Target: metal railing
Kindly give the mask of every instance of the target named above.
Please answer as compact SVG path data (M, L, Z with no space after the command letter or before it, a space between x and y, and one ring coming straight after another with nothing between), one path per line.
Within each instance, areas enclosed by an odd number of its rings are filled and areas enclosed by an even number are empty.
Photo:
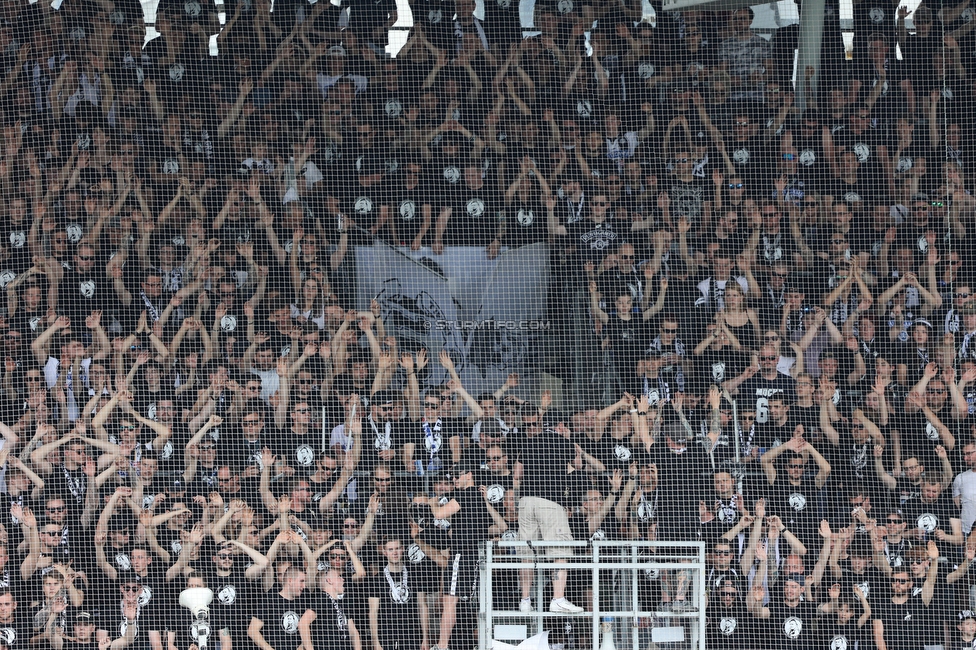
M485 560L481 568L479 617L479 647L491 650L494 640L516 642L549 629L555 619L587 619L592 631L592 649L600 648L601 619L611 616L615 621L615 639L617 650L637 650L659 642L681 642L681 647L705 650L705 550L703 542L655 542L621 541L533 542L502 541L486 543ZM592 590L592 602L577 604L588 610L577 614L552 613L544 606L545 572L560 569L578 572L590 571L589 584ZM683 611L641 608L639 582L644 571L691 572L692 580L686 591L687 606ZM499 571L519 571L530 566L535 572L533 602L537 604L532 612L495 609L493 595L494 579ZM543 555L546 547L572 547L575 555L567 558L554 558ZM534 552L534 557L512 554L518 546L529 546ZM502 639L495 633L500 629L510 634ZM513 622L521 634L511 635Z

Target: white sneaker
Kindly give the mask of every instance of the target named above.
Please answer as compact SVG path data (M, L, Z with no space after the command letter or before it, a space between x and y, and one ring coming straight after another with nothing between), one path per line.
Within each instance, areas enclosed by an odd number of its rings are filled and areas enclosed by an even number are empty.
M532 613L533 609L531 598L525 598L520 601L519 610L524 613Z
M572 603L564 597L557 599L553 599L550 604L550 612L561 613L579 613L584 611L583 608Z

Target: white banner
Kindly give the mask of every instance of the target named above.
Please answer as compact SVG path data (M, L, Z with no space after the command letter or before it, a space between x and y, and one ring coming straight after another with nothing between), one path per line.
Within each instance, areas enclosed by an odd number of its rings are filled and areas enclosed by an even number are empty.
M429 251L410 251L376 243L371 247L356 247L357 282L357 309L368 310L373 297L381 304L383 320L388 334L396 336L401 350L412 352L424 347L429 351L430 363L421 378L425 386L439 385L448 378L436 359L441 349L448 349L468 390L473 394L486 390L495 390L510 372L527 374L533 365L533 355L541 353L541 346L533 344L549 329L545 314L549 275L549 253L547 244L538 244L504 252L494 260L488 260L482 247L457 247L446 249L441 256L432 256Z

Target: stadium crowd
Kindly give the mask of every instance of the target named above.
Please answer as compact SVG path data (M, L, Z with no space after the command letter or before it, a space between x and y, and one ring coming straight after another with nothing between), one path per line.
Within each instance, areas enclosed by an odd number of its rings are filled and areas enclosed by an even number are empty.
M638 0L536 0L533 31L524 37L516 0L436 0L411 2L414 25L395 59L385 51L398 12L394 1L161 1L151 41L137 0L64 0L53 3L0 2L0 115L2 120L0 268L3 375L0 384L0 645L7 650L203 650L429 650L476 647L479 563L486 540L705 541L707 552L707 648L918 650L976 648L976 428L976 287L968 243L976 223L973 135L975 20L969 0L905 10L879 0L855 3L852 56L845 57L836 4L828 3L821 67L797 70L807 106L793 105L795 25L766 38L752 31L753 10L657 12L649 24ZM407 349L385 325L381 303L356 304L355 248L376 242L420 252L434 265L448 246L478 247L490 261L506 250L540 243L550 250L549 316L555 324L544 369L573 385L566 361L583 349L602 386L581 403L560 402L514 373L493 392L468 392L449 353ZM553 647L588 648L589 581L578 570L534 571L531 547L519 547L525 569L494 577L493 604L499 611L550 612ZM646 611L691 612L699 588L690 570L639 570L636 597ZM213 590L209 625L194 624L179 595L194 586ZM631 573L603 574L602 598L629 609ZM645 649L658 619L642 616L618 634L618 647L628 647L633 624ZM563 563L575 549L552 544L543 552ZM425 381L438 363L451 379L441 386Z

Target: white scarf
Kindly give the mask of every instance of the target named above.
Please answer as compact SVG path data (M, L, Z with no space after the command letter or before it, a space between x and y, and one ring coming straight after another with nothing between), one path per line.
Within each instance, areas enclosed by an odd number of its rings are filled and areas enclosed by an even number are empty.
M371 415L368 417L368 421L374 432L374 446L376 449L381 451L390 449L392 445L391 440L392 424L389 420L385 424L384 434L380 433L375 421Z
M392 577L388 565L384 570L385 577L390 587L390 594L393 601L398 604L403 604L409 601L410 595L408 584L407 570L405 566L402 570L402 580L399 582L395 582Z
M442 465L441 460L437 456L442 447L442 437L440 432L442 424L439 417L432 428L426 417L422 418L422 427L424 434L424 445L430 456L427 471L435 472L442 470Z

